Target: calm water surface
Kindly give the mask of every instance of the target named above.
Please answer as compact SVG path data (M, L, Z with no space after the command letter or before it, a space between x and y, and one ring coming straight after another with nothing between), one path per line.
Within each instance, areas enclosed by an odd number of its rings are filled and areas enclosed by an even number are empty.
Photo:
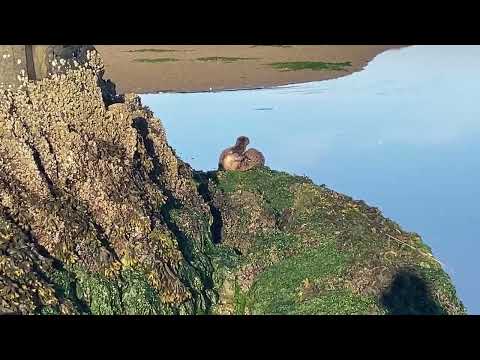
M338 79L279 87L271 89L187 94L170 93L143 95L142 100L162 121L167 131L169 142L181 157L197 169L209 170L215 168L220 150L233 144L238 135L250 136L251 146L263 150L270 168L308 176L316 182L380 208L385 215L402 225L404 229L419 233L451 275L461 298L470 314L480 314L480 213L479 209L480 197L480 140L480 46L415 46L381 53L363 71Z

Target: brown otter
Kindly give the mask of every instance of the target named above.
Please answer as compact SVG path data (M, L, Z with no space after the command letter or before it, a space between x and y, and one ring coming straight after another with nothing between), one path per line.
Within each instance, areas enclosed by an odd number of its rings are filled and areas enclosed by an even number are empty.
M250 148L252 149L249 149L243 154L244 156L241 167L243 170L247 170L258 167L261 167L265 165L265 159L262 153L254 148Z
M220 155L218 167L219 170L230 170L245 171L257 167L261 167L266 163L263 155L260 151L253 149L245 150L249 143L248 137L244 136L238 137L234 146L226 149Z

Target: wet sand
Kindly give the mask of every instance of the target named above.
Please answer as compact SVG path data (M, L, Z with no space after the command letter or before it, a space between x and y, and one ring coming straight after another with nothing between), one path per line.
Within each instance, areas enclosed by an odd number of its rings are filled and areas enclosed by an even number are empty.
M276 46L232 45L96 45L97 50L103 55L106 71L105 78L110 78L117 86L118 92L152 93L168 91L183 92L255 88L329 79L347 75L363 69L367 63L380 53L386 50L403 47L398 45L302 45ZM319 61L333 63L352 62L346 71L320 70L306 70L282 71L273 68L268 64L278 62L296 62L299 61ZM202 61L197 59L211 57L234 58L229 61L222 60Z

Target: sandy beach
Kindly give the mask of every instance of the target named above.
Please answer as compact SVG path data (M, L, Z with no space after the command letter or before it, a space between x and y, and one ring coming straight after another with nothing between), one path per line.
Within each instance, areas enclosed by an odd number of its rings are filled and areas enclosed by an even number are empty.
M284 45L280 46L232 45L94 45L104 58L106 73L104 78L110 78L116 85L119 92L133 92L141 94L169 91L182 92L205 91L215 91L228 89L255 88L329 79L347 75L360 70L378 54L387 50L402 47L398 45ZM296 64L308 62L334 64L325 69L317 70L306 69L286 71L282 64L292 62ZM337 64L349 64L338 69L331 69ZM276 67L271 64L277 63Z

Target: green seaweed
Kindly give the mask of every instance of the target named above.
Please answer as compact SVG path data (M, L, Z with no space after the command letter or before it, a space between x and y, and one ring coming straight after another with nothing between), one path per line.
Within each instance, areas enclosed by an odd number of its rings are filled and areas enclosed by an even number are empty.
M405 232L394 222L383 217L377 209L321 186L316 186L308 179L264 168L245 172L218 172L215 177L216 189L225 197L241 204L243 195L251 203L251 193L257 194L261 200L256 204L273 210L283 218L274 229L257 229L247 254L226 258L216 263L215 272L225 272L226 276L218 277L216 288L221 288L221 280L231 282L233 276L235 281L233 305L236 314L455 314L465 314L465 309L457 296L451 280L432 255L431 250L417 234ZM239 219L225 223L231 228L224 229L233 236L241 236L242 227L248 226L244 207L229 215ZM223 245L223 254L227 253L228 246Z
M53 283L55 291L61 299L67 299L71 301L79 313L86 314L90 313L89 307L78 298L76 283L76 279L75 275L71 272L65 269L57 269L49 274L49 280ZM45 310L41 312L48 311Z
M321 296L315 297L299 304L291 313L295 315L368 315L376 313L383 313L382 309L378 309L378 306L374 297L365 297L356 295L348 290L343 289L330 291Z
M168 313L168 309L161 303L159 293L149 283L144 273L140 271L131 269L122 270L122 301L123 313L129 315L155 315Z
M332 63L334 62L310 61L297 61L293 62L277 62L268 64L274 69L278 69L282 71L291 71L306 70L323 71L327 70L338 71L347 71L345 67L351 67L352 65L350 61L346 62Z
M196 59L197 61L208 62L220 62L229 63L246 60L256 60L257 58L237 57L225 57L214 56L210 57L201 57Z
M297 293L299 287L305 279L320 281L328 277L341 275L346 266L345 256L336 250L332 244L327 244L322 247L305 252L299 255L287 258L280 262L270 267L259 276L253 285L248 295L249 299L248 304L249 309L255 314L284 314L293 313L298 304Z
M230 171L221 172L217 176L218 188L227 194L239 190L247 190L250 192L255 192L263 196L268 205L275 213L279 214L284 210L293 205L293 194L291 190L291 186L298 183L310 182L310 180L304 177L292 176L286 173L274 171L265 167L260 169L256 169L244 172Z
M85 302L93 315L117 315L123 313L121 289L118 282L109 279L99 274L91 273L78 269L75 272L77 276L77 294L78 298Z
M174 58L140 58L132 60L135 62L146 63L157 63L174 62L179 61L178 59Z

